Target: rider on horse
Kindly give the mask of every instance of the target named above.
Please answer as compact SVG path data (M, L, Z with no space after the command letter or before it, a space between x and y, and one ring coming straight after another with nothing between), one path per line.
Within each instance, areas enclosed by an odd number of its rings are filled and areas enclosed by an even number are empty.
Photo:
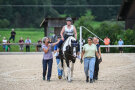
M59 53L61 61L61 65L63 69L63 77L65 78L64 67L63 58L65 62L67 67L67 73L68 71L67 76L68 81L71 81L73 76L73 69L76 58L76 54L78 50L77 51L78 46L77 37L77 32L75 26L71 24L72 22L72 18L68 17L67 19L66 17L66 21L67 25L63 26L63 27L60 34L61 36L61 41L57 44L59 45L57 45L59 49ZM64 44L63 47L61 47L64 41L66 42ZM72 62L71 67L70 65L70 61ZM63 35L64 33L64 37ZM75 35L75 39L74 37Z
M67 25L63 26L63 27L60 34L61 36L61 40L58 45L58 48L61 48L62 45L65 40L70 36L75 36L76 41L77 39L77 32L75 26L71 24L72 22L72 18L68 17L67 19L66 17L66 21ZM63 35L64 33L64 37Z

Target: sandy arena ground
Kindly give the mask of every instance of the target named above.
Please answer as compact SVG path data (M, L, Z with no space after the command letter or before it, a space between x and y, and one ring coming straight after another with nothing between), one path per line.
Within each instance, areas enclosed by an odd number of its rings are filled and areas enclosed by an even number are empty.
M74 72L73 81L70 83L65 80L59 80L57 74L57 69L56 62L55 58L53 64L52 77L50 82L44 81L42 79L42 54L40 54L34 55L36 54L30 55L0 55L0 90L135 90L135 54L133 53L127 54L123 53L125 54L102 54L103 61L100 65L99 78L99 80L92 84L91 83L87 83L85 82L85 78L83 64L80 64L79 60L76 61L74 68Z

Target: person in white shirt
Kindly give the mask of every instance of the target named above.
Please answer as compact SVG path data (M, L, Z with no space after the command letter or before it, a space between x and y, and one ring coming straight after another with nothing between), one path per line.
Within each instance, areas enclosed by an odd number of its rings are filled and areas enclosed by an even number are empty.
M5 51L7 41L5 36L4 38L3 36L2 44L3 42L3 51Z
M61 47L63 43L67 38L71 36L75 36L76 41L77 39L77 33L76 29L74 25L72 25L72 19L73 18L70 17L66 18L66 21L67 25L63 26L63 27L60 33L61 37L61 39L57 46L59 47L57 48L61 48ZM64 33L64 37L63 35Z
M30 47L31 41L28 36L26 40L25 39L26 48L26 52L30 52Z

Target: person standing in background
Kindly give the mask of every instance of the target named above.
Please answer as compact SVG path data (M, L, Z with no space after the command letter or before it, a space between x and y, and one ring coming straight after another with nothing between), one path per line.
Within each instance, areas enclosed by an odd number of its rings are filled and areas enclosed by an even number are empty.
M110 45L110 40L107 36L104 40L104 44L106 45ZM110 51L110 47L106 47L106 52L109 53Z
M40 40L42 39L38 40L36 47L36 51L38 52L41 52L41 47L42 41Z
M6 52L9 52L11 48L10 45L10 41L8 39L6 46Z
M13 39L13 42L15 42L15 38L16 32L15 32L13 27L11 34L11 38L10 36L9 40Z
M25 39L26 48L26 52L30 52L30 47L31 41L28 36L26 40Z
M120 41L119 39L118 44L119 46L124 45L124 43L122 39L120 37ZM123 48L121 47L119 47L119 52L122 53L123 53Z
M23 51L23 47L24 41L22 37L21 37L19 41L20 49L20 51Z
M4 52L6 48L6 44L7 42L6 37L3 37L2 44L3 42L3 50Z

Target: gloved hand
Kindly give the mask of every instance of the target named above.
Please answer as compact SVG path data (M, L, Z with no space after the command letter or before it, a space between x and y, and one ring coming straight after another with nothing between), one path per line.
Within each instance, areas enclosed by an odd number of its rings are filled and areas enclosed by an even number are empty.
M102 58L100 57L101 58L97 60L99 60L99 65L102 61Z

